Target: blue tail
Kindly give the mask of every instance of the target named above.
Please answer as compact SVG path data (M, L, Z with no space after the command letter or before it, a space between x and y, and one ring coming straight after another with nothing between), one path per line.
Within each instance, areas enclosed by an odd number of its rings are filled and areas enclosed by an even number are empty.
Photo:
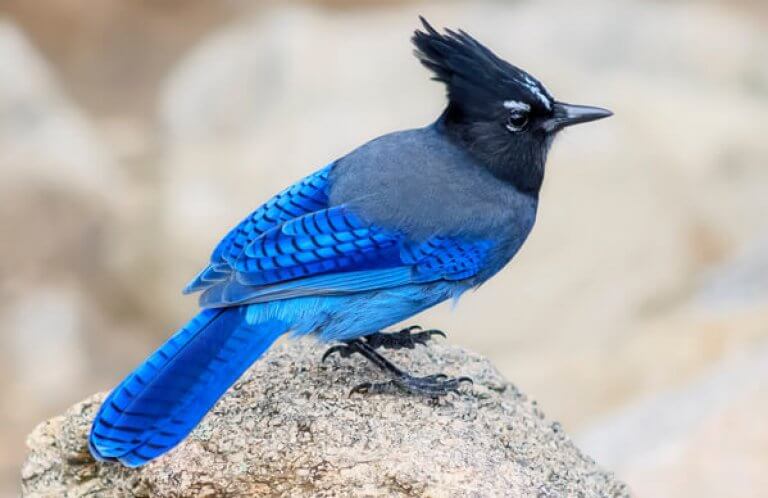
M287 328L284 323L273 320L252 325L245 322L246 308L204 309L121 382L110 394L103 404L93 423L89 439L89 448L94 458L104 461L118 461L130 467L140 466L170 450L186 437L222 395L256 359L260 357Z

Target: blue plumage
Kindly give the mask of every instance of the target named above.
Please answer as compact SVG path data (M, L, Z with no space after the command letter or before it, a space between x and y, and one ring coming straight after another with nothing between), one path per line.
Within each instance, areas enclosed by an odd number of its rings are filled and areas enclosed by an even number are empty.
M273 228L293 218L327 207L328 199L328 176L332 167L332 163L279 193L233 228L216 247L211 256L211 262L198 276L185 287L184 293L190 293L205 289L213 283L225 280L231 271L230 264L239 258L245 248L258 237Z
M503 61L463 32L440 35L425 22L425 32L417 32L414 38L419 58L448 88L449 104L439 119L428 127L389 134L367 143L279 193L234 227L214 249L208 265L185 287L184 293L199 292L202 311L164 344L110 393L95 418L89 440L90 452L98 459L138 467L181 443L230 385L283 334L314 335L323 341L344 340L366 345L358 340L481 284L502 268L520 248L534 224L546 156L554 134L566 125L605 117L607 111L558 103L534 77ZM409 376L390 368L405 388ZM428 392L439 392L437 383Z
M332 271L374 268L396 263L397 251L396 245L402 238L398 233L388 231L364 222L344 205L300 216L270 230L252 241L244 250L232 266L238 273L237 278L242 284L263 285Z
M167 451L181 441L199 422L231 384L287 329L287 325L273 319L252 325L247 322L243 307L202 311L164 344L120 384L111 393L102 406L94 422L89 441L92 454L100 460L116 460L128 466L139 465Z

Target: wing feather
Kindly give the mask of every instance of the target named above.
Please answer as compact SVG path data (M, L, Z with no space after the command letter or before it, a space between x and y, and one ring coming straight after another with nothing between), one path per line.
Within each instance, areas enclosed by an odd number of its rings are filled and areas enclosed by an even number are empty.
M212 285L228 279L231 273L231 264L239 258L244 248L264 233L295 217L326 208L328 203L328 178L334 163L331 164L308 176L278 194L254 211L231 230L218 244L211 255L210 264L197 275L182 291L186 294L204 290Z
M185 292L203 291L200 297L200 306L207 308L222 307L312 295L336 295L383 289L410 284L441 280L456 281L470 278L480 271L493 244L489 241L465 240L461 238L436 236L424 241L413 241L400 231L384 228L367 222L346 205L329 207L328 198L330 165L280 193L250 215L227 234L213 252L210 264L185 288Z

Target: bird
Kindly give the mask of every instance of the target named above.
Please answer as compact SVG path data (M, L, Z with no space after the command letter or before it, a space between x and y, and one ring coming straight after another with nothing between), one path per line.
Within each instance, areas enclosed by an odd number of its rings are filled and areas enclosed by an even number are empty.
M184 293L199 293L200 311L112 390L96 413L87 441L93 458L136 468L164 454L184 440L231 385L282 335L311 336L333 345L323 356L360 354L386 374L388 380L357 385L352 393L393 393L437 397L456 390L472 379L436 374L420 377L407 373L382 355L378 350L412 348L444 333L413 326L394 333L385 329L439 303L456 299L494 276L516 255L534 226L547 156L555 136L568 126L612 116L607 109L565 103L555 99L536 77L504 60L463 30L437 30L422 17L412 37L416 57L446 89L447 103L435 121L424 127L390 133L372 140L298 181L264 203L228 232L213 251L208 264L184 289Z

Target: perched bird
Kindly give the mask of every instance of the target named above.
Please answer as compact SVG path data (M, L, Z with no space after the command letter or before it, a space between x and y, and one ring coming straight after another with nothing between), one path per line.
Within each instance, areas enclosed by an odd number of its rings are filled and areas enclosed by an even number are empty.
M548 150L556 134L566 126L611 116L607 109L559 103L535 77L503 60L463 31L439 33L422 18L423 28L412 35L417 57L447 89L447 106L437 120L427 127L391 133L367 143L276 195L231 230L213 251L209 265L184 289L188 293L200 291L200 312L112 390L95 418L88 441L94 458L136 467L158 457L182 441L237 378L283 334L313 335L323 341L339 341L326 353L360 354L388 374L389 381L357 385L355 392L401 391L434 397L457 389L467 377L451 378L441 374L418 378L401 370L377 352L377 348L411 348L438 333L413 327L390 334L381 330L477 286L496 274L516 254L534 225Z

